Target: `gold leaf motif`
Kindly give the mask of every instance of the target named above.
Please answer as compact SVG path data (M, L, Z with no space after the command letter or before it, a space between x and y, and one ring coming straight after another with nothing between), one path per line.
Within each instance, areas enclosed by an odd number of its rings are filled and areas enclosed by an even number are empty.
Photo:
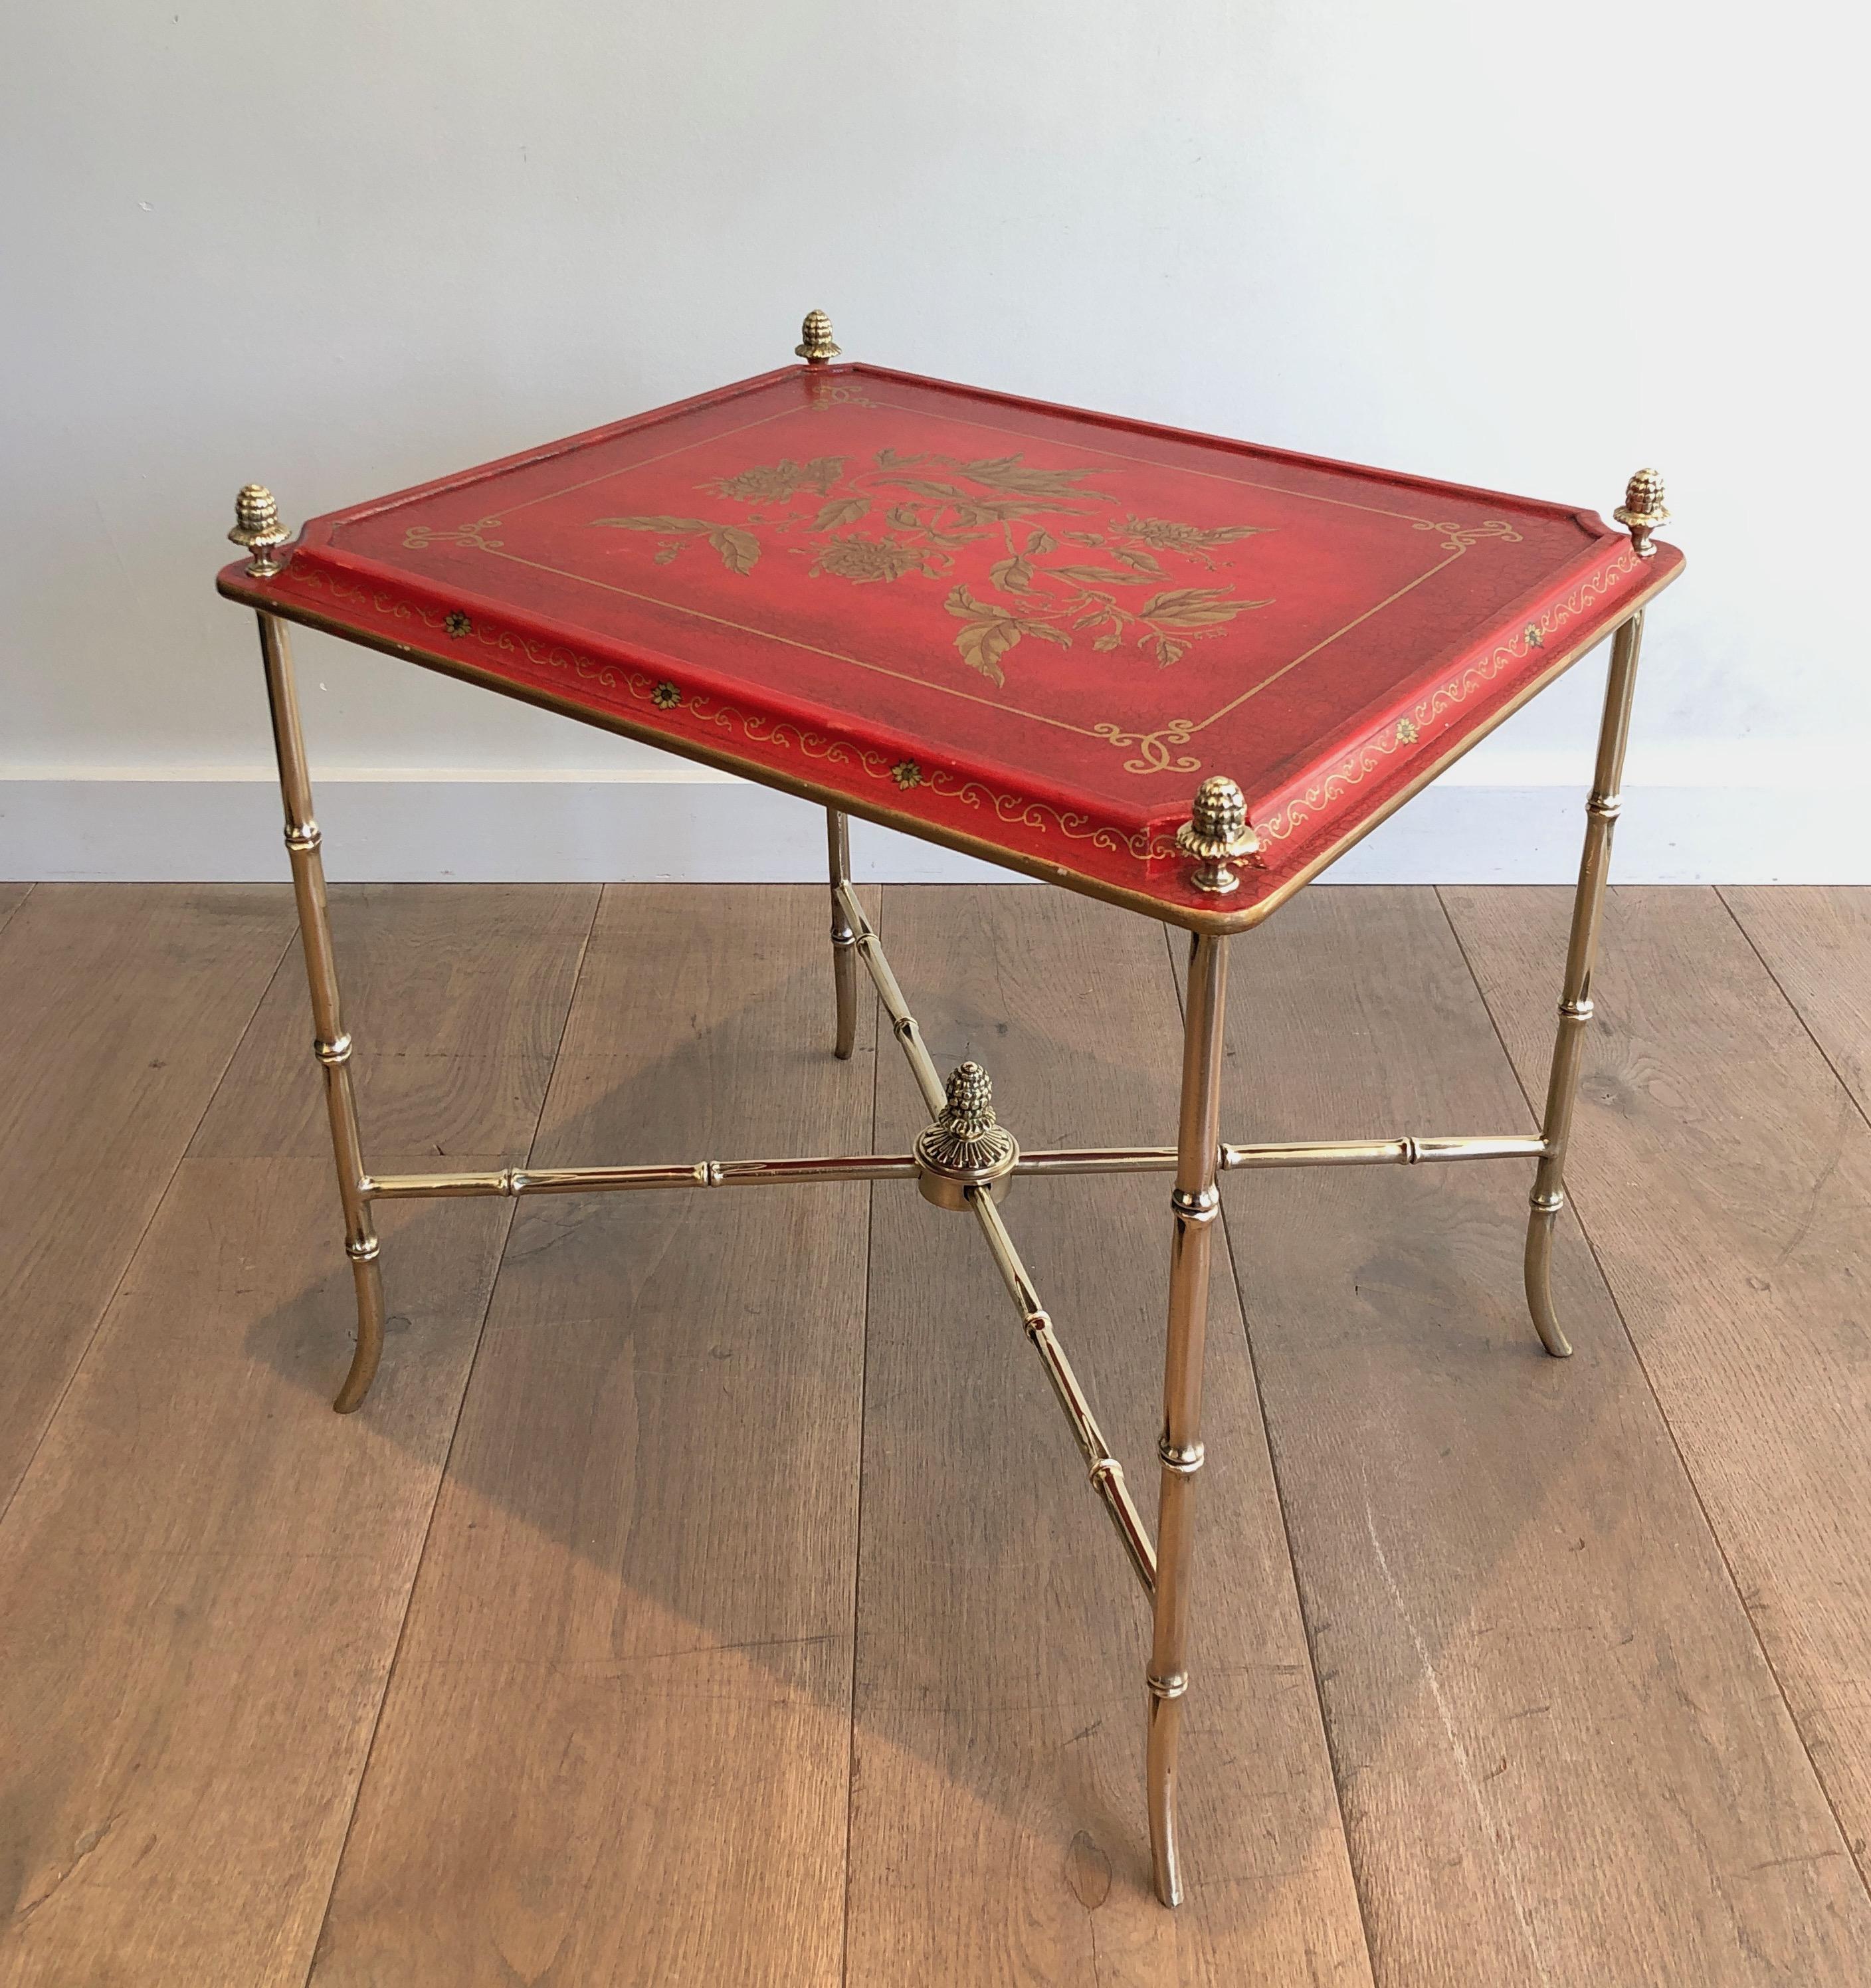
M1140 618L1182 629L1205 627L1225 623L1244 610L1271 604L1267 600L1254 601L1231 598L1225 589L1174 589L1161 593L1145 600L1137 611Z
M1027 593L1033 591L1033 570L1023 556L1017 555L996 563L990 570L990 577L992 583L1006 591Z
M956 637L956 645L969 666L983 674L997 688L1004 685L1004 674L999 665L999 659L1020 641L1023 632L1020 623L1010 619L998 619L990 621L971 622L965 625Z
M940 498L952 502L966 503L972 501L970 495L956 485L918 478L896 477L888 479L896 487L908 489L925 496Z
M1071 566L1048 569L1059 576L1088 587L1134 586L1147 583L1154 576L1142 576L1135 572L1113 567Z
M1023 463L1019 455L963 465L972 478L994 488L1020 495L1057 500L1090 495L1078 487L1088 477L1098 473L1091 469L1049 470Z
M729 525L709 532L709 543L718 551L726 567L731 572L744 576L750 572L760 556L760 542L749 532Z
M1042 527L1031 532L1026 542L1025 550L1029 555L1040 556L1055 549L1057 541Z
M761 546L756 536L737 526L713 526L705 520L666 515L593 519L595 526L662 534L677 542L661 546L653 556L653 563L660 566L672 563L682 549L681 540L705 535L729 571L743 576L749 573L760 558Z
M816 531L830 530L854 523L865 516L871 509L870 501L862 497L835 500L825 505L818 513L811 528Z
M1254 536L1267 528L1243 526L1201 528L1165 520L1128 516L1123 522L1125 533L1155 547L1179 549L1210 546Z

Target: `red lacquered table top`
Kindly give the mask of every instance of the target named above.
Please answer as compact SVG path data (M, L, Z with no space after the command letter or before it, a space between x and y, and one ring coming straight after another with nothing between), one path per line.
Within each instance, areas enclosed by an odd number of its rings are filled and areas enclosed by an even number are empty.
M228 596L909 831L1193 926L1232 930L1254 923L1676 575L1682 556L1667 546L1646 560L1597 514L1229 442L858 366L797 367L309 523L273 577L227 568L219 585ZM1220 773L1241 785L1262 850L1226 898L1197 891L1172 840L1199 780Z

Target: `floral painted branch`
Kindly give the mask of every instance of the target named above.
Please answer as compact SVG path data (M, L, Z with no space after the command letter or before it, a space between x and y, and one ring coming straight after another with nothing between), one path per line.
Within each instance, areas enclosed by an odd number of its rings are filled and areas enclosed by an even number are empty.
M998 687L1005 682L1002 658L1027 636L1070 649L1083 636L1095 653L1132 645L1163 668L1180 661L1189 645L1269 600L1241 597L1230 587L1176 585L1166 556L1216 573L1216 549L1267 529L1243 525L1207 528L1152 518L1101 516L1108 495L1086 485L1096 471L1047 469L1017 455L971 461L935 453L905 455L885 448L866 467L848 471L848 458L828 457L759 466L699 485L719 498L753 506L743 524L662 514L594 519L594 526L657 534L656 563L670 563L689 543L705 539L732 573L749 574L762 554L762 529L776 536L800 531L816 541L810 571L858 584L893 583L907 577L952 578L956 551L998 537L1004 554L990 566L986 586L1003 599L984 598L959 580L948 589L943 606L963 624L953 640L962 661ZM795 506L807 492L822 500L810 515Z

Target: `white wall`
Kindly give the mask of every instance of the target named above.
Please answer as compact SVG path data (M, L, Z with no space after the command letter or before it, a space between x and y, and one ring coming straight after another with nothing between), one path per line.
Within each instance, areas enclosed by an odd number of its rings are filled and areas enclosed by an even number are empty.
M10 11L0 56L5 602L0 624L0 874L275 874L252 624L211 590L237 485L266 480L293 520L782 363L805 307L824 304L851 357L1609 509L1639 462L1663 466L1691 571L1652 616L1621 874L1871 879L1862 787L1871 722L1857 483L1870 438L1857 292L1863 238L1862 9L1672 0L1619 8L1368 0L956 0L913 10L854 0L325 0L319 5L78 0ZM333 874L733 874L738 849L708 845L697 805L767 825L777 803L681 774L649 752L313 637L300 651ZM1360 874L1457 877L1565 874L1601 671L1591 666L1539 701L1360 854ZM947 874L952 860L874 839L873 869ZM816 866L816 829L767 845L769 870Z

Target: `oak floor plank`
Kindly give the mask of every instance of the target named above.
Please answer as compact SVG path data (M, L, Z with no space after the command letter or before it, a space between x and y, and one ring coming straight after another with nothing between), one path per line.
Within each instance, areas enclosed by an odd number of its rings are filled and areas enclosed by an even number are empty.
M1171 1914L1150 1895L1142 1767L1149 1612L972 1220L932 1210L908 1185L876 1188L868 1373L848 1981L855 1988L908 1983L1364 1983L1370 1979L1318 1708L1233 1295L1224 1262L1216 1276L1182 1794L1187 1902ZM973 1053L988 1067L1006 1122L1029 1147L1172 1139L1181 1032L1160 931L1136 918L1047 891L922 889L888 891L884 928L892 958L941 1067ZM1022 1181L1006 1205L1010 1225L1152 1523L1169 1227L1165 1177ZM879 1069L879 1145L897 1150L924 1117L905 1070Z
M34 887L30 882L0 882L0 932L3 932L6 925L29 896Z
M246 1988L300 1988L310 1964L511 1210L499 1202L391 1205L380 1211L391 1316L384 1367L363 1410L341 1420L328 1405L348 1360L352 1288L329 1155L184 1158L0 1530L0 1983L110 1988L225 1981ZM526 1040L506 1005L556 999L558 1013L526 1018L526 1029L562 1026L596 892L584 892L584 920L491 919L469 894L455 899L455 956L494 963L521 944L528 956L508 982L480 966L481 1040L502 1046ZM350 1005L353 1021L393 1054L428 965L421 948L399 965L390 948ZM319 1092L317 1072L303 1050L287 1059L283 1033L270 1054L248 1053L228 1082ZM496 1096L542 1101L545 1073L507 1067L524 1056L501 1046L475 1059ZM462 1084L431 1058L421 1074L445 1099ZM377 1149L380 1165L421 1166L430 1153ZM110 1102L67 1079L68 1095L89 1114ZM340 908L340 969L357 948ZM201 1004L184 948L174 975ZM268 894L289 921L290 898Z
M1838 887L1785 888L1727 887L1719 893L1861 1110L1871 1116L1871 888Z
M1561 1233L1557 1283L1576 1357L1548 1361L1526 1319L1519 1286L1528 1168L1507 1162L1450 1168L1314 1170L1230 1177L1227 1216L1381 1988L1443 1984L1863 1983L1871 1911L1638 1362L1575 1226ZM1230 1137L1524 1131L1531 1117L1433 891L1338 888L1312 892L1236 949ZM1519 1008L1550 1014L1562 945L1520 898L1474 893L1463 925L1501 935L1495 963ZM1642 1253L1670 1254L1646 1181L1654 1155L1619 1169L1618 1192L1640 1218Z
M15 1487L262 996L293 930L290 893L270 887L43 885L6 887L20 894L0 936L0 1011L6 1043L0 1079L0 1509Z
M1648 1374L1568 1215L1558 1272L1575 1361L1541 1357L1517 1297L1524 1171L1517 1165L1233 1176L1226 1194L1352 1845L1347 1858L1233 1293L1218 1271L1185 1792L1192 1900L1175 1916L1148 1902L1141 1770L1145 1612L973 1226L879 1185L868 1379L859 1376L868 1222L862 1188L531 1202L521 1206L450 1467L442 1472L507 1214L492 1202L384 1209L390 1351L361 1416L328 1412L347 1353L349 1290L285 891L46 885L0 895L0 1223L36 1222L6 1295L0 1356L27 1372L71 1327L66 1290L99 1286L47 1407L71 1383L0 1532L0 1985L303 1984L328 1910L314 1983L837 1981L850 1828L850 1982L1368 1981L1354 1867L1382 1984L1860 1983L1871 1930L1835 1814L1863 1855L1871 1756L1862 1259L1871 1132L1774 986L1775 976L1861 1103L1862 893L1613 894L1572 1184ZM821 892L708 894L610 892L534 1158L546 1162L854 1149L872 1143L871 1057L881 1053L882 1147L904 1143L922 1117L893 1043L833 1065ZM1524 1128L1531 1121L1429 893L1316 891L1235 948L1230 1138ZM374 1162L493 1165L525 1156L597 894L436 887L333 893ZM1169 1137L1176 1019L1159 939L1138 920L1029 889L889 893L891 952L942 1062L979 1053L1027 1144ZM1007 1212L1148 1510L1162 1336L1163 1181L1022 1182ZM1445 893L1526 1081L1544 1073L1567 894ZM43 1200L23 1158L51 1143L64 1185Z
M185 1160L0 1530L0 1981L10 1988L198 1988L205 1983L298 1988L310 1961L494 1267L506 1210L496 1204L384 1210L385 1253L398 1265L401 1309L383 1371L364 1411L340 1419L328 1407L342 1358L351 1278L334 1236L329 1161Z
M586 1988L586 1984L831 1984L841 1969L868 1191L855 1185L543 1199L519 1209L312 1979L319 1988L393 1983ZM605 893L537 1144L542 1165L864 1150L871 1137L872 1033L867 1019L852 1063L831 1057L831 990L823 891L608 889Z
M1871 1128L1714 894L1657 888L1614 891L1608 910L1568 1185L1785 1693L1862 1869L1871 1866L1871 1364L1866 1238L1871 1234ZM1541 1060L1539 982L1564 944L1565 894L1450 892L1450 909L1524 1080L1537 1073ZM1815 1002L1815 1030L1832 1034L1844 1007ZM1745 898L1757 925L1774 939L1758 901Z
M345 1023L357 1045L353 1068L367 1158L383 1151L418 1156L427 1167L454 1166L462 1154L523 1159L536 1124L582 945L597 906L597 886L465 884L333 886L330 895ZM330 1132L310 1052L311 1027L304 973L296 956L276 979L190 1150L201 1158L328 1156Z

